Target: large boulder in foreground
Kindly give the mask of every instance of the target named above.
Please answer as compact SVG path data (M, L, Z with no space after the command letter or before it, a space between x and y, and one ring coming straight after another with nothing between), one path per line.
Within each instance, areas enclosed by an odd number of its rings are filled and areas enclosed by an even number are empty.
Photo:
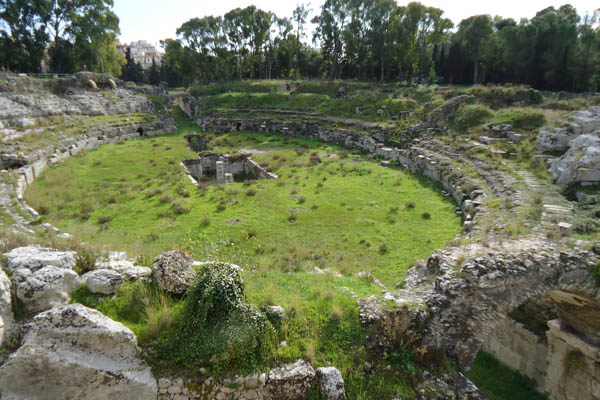
M558 184L587 183L595 183L600 182L600 137L597 135L582 135L569 142L569 150L560 158L551 163L550 171Z
M193 268L194 261L189 255L184 252L176 250L171 250L160 255L155 259L154 266L154 279L159 288L170 293L180 294L185 292L193 283L195 276L195 272Z
M7 341L9 332L14 319L13 320L13 315L11 301L11 281L3 270L0 268L0 347Z
M157 386L150 369L139 357L136 337L131 330L96 311L79 304L72 304L44 312L34 317L29 330L26 334L19 349L11 355L6 363L0 367L0 396L3 400L22 399L114 399L136 400L157 399Z
M52 266L60 268L71 269L76 265L75 252L71 251L58 251L51 249L34 246L28 246L26 247L16 248L9 252L4 254L7 260L7 266L8 270L13 271L20 268L26 268L34 271L46 266Z
M51 308L68 304L70 301L70 294L81 285L79 276L73 270L51 266L47 266L34 272L26 268L21 268L15 271L13 275L13 281L16 287L16 295L23 303L29 312L35 313L47 310Z

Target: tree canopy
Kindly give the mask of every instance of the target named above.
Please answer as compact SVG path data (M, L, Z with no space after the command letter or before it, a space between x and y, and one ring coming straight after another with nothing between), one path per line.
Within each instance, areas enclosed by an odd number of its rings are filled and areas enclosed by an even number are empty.
M120 74L121 65L125 62L124 57L118 53L115 44L119 29L119 20L112 10L113 0L0 0L0 25L2 29L0 36L0 53L3 67L22 72L38 72L47 50L51 72L72 72L85 69L93 71Z

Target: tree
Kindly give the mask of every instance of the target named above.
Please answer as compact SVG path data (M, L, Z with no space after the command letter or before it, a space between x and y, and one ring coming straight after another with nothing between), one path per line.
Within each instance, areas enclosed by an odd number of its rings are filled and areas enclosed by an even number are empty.
M371 29L369 35L371 46L376 52L376 58L378 59L380 70L380 81L385 80L385 69L387 52L386 49L388 47L389 39L389 30L392 13L396 7L396 3L395 0L374 0L368 8L366 18ZM375 56L372 62L375 63Z
M159 69L156 63L154 57L152 60L152 65L149 71L148 76L148 82L152 85L157 85L161 82L161 78Z
M47 5L45 0L0 0L0 25L2 29L0 33L0 47L5 56L2 61L8 69L25 72L35 72L39 71L49 37L43 16L47 14Z
M473 65L473 84L479 83L479 68L484 52L484 48L492 33L492 21L489 15L478 15L466 19L460 22L457 34L457 39L461 42L461 46L467 58Z
M49 55L60 58L49 63L59 72L58 68L65 68L69 71L83 68L84 64L89 70L117 73L124 60L118 55L115 45L116 36L119 32L119 18L112 12L113 0L0 0L0 20L3 27L1 35L1 47L13 55L8 67L26 71L38 71L45 52L49 48Z
M126 56L126 63L123 69L121 79L127 81L131 81L137 83L143 83L145 79L144 73L143 69L141 65L135 61L131 55L131 49L127 47Z

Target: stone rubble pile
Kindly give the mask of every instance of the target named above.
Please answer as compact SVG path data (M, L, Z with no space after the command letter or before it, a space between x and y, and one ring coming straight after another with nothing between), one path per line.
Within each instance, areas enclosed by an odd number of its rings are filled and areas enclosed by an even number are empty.
M307 361L299 360L294 363L280 366L267 372L243 377L221 378L208 377L187 382L180 378L161 377L158 382L158 400L184 400L209 399L224 400L232 398L240 400L293 400L306 398L315 386L324 400L345 400L344 383L340 371L333 367L326 367L315 370Z

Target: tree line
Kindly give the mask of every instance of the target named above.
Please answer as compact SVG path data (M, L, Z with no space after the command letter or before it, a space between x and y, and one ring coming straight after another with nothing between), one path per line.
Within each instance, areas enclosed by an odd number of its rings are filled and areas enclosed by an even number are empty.
M253 6L233 9L224 15L189 19L176 30L177 38L162 41L165 52L162 64L144 72L130 57L124 58L116 52L115 41L118 30L118 19L111 9L113 0L0 0L0 66L23 72L36 71L47 50L51 70L65 72L86 67L90 70L103 70L118 75L122 68L124 78L140 82L166 81L172 86L186 86L198 81L205 82L250 79L299 79L314 78L420 82L441 82L454 84L495 83L527 84L539 89L583 91L600 90L600 41L599 14L580 16L575 8L567 4L558 8L550 7L538 12L534 18L517 20L480 14L466 19L456 26L445 16L443 10L416 2L400 7L395 0L326 0L313 19L309 20L310 5L298 5L291 16L281 17ZM311 43L307 43L309 22L315 26Z
M222 16L189 19L177 31L178 38L164 41L166 63L179 74L182 83L188 84L195 80L202 81L273 78L310 78L444 82L456 84L491 83L509 83L527 84L539 89L588 91L600 89L600 29L597 25L599 14L579 16L575 8L567 4L557 9L550 7L538 12L534 18L517 21L507 18L478 15L465 19L455 27L441 9L413 2L401 7L393 0L327 0L311 21L316 27L313 33L313 47L305 43L309 10L305 5L297 6L291 17L282 18L253 6L235 9Z

